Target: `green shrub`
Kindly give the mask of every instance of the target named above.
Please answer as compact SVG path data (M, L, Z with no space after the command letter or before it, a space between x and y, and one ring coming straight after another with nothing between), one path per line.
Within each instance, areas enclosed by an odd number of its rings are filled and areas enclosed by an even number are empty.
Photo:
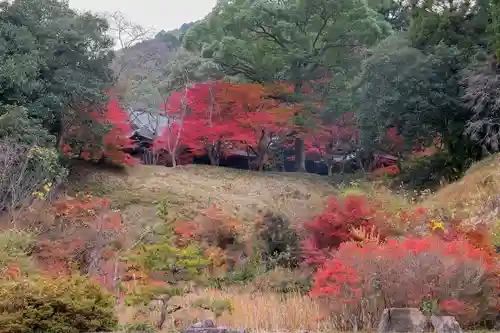
M8 266L13 264L18 265L22 273L28 273L36 271L35 265L29 255L32 250L35 243L35 240L33 235L27 232L13 229L0 232L0 272L4 272L8 267Z
M56 138L47 131L40 122L28 115L28 110L24 107L8 105L0 107L0 141L5 141L22 145L30 146L55 147Z
M252 265L247 264L236 266L234 270L228 272L222 276L210 277L208 280L208 285L212 288L218 289L222 289L226 286L237 285L243 285L248 283L254 280L258 276L261 270Z
M50 279L42 277L2 282L0 286L0 333L69 333L107 331L113 331L117 325L117 320L114 313L113 296L104 292L100 286L83 277L78 277Z
M261 260L268 270L278 267L293 268L298 266L300 255L300 239L298 234L292 227L290 223L285 217L277 215L271 212L267 212L264 216L257 233L258 244Z
M255 278L253 282L253 286L257 292L271 292L287 294L288 293L301 293L305 294L310 292L312 280L311 275L296 269L290 269L277 267L273 270L266 273Z
M460 178L465 170L471 165L473 161L465 162L457 158L445 153L439 153L432 155L418 158L402 166L402 170L398 177L395 178L396 181L404 184L411 188L420 189L437 188L442 181L451 182Z
M26 200L35 195L41 199L45 199L52 189L54 185L59 184L67 176L67 170L60 165L59 160L59 155L56 149L39 146L34 146L20 145L7 141L0 141L0 211L6 211L11 212Z
M220 317L223 313L227 311L230 313L232 312L233 308L230 300L223 299L219 299L211 300L207 298L197 298L192 304L192 306L211 311L215 314L216 317Z
M120 330L124 332L122 333L155 333L156 331L155 327L149 323L135 323L134 324L130 324L122 326Z

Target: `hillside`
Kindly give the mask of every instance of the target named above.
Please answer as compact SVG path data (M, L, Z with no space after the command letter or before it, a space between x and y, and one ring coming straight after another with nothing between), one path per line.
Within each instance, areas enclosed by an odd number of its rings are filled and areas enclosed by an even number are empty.
M180 28L170 31L161 31L152 38L144 40L117 51L116 58L112 65L112 69L124 80L137 80L146 79L150 82L154 82L161 81L169 74L164 72L170 62L182 48L182 38L185 33L195 22L183 24Z
M293 221L301 221L312 217L323 209L328 197L337 192L327 178L311 174L279 173L262 173L200 165L193 165L174 168L140 165L120 174L113 170L105 171L82 168L71 182L72 191L86 191L109 198L112 205L122 211L125 222L139 227L153 224L160 221L156 215L156 203L167 199L173 215L181 214L181 216L192 217L198 212L214 204L244 221L252 222L266 209L281 213Z
M383 208L389 211L402 209L408 211L421 203L408 201L404 195L398 195L375 183L357 182L303 173L263 173L200 165L192 165L174 168L140 165L122 170L91 166L87 164L76 163L68 183L67 192L70 196L83 191L109 200L114 211L121 213L128 240L137 239L148 230L165 223L165 219L157 216L157 207L160 202L167 203L168 214L181 221L189 221L214 204L243 222L242 236L254 236L262 213L268 210L285 215L294 223L302 224L325 209L328 198L341 195L364 194L382 203ZM307 271L277 267L269 271L253 271L254 276L243 284L232 284L227 280L221 289L208 285L198 287L183 296L176 296L169 301L169 306L181 308L167 318L163 332L172 331L178 324L183 327L201 319L216 319L218 324L270 332L305 330L323 332L336 330L334 317L330 318L322 303L294 289L285 295L276 292L275 288L280 288L288 283L298 283L308 275ZM484 210L498 187L495 180L498 173L499 155L477 164L471 168L463 180L446 186L423 202L425 206L444 215L455 207L473 207ZM162 314L152 302L148 307L119 305L117 312L120 323L156 323ZM218 302L230 302L232 311L223 311L219 317L212 308ZM228 279L233 275L226 271Z
M152 39L146 40L136 44L125 50L118 50L117 57L112 65L112 69L119 74L122 79L127 80L138 80L146 77L152 81L159 79L166 76L162 71L167 65L170 59L174 57L177 51L180 47L180 42L174 35L167 35L163 36L158 36Z
M0 332L202 332L184 329L202 320L213 319L218 325L258 332L367 332L412 331L386 321L393 319L405 326L411 321L420 332L432 317L436 331L453 317L463 331L500 328L500 181L499 154L500 44L500 1L446 3L444 7L433 2L377 4L371 1L219 1L206 19L152 37L151 31L129 22L117 11L106 25L102 16L71 10L67 1L15 1L2 4L2 44L0 119ZM152 146L136 139L143 126L133 116L141 112L150 122L153 111L172 120ZM136 165L154 161L144 154L160 164L210 163L175 167ZM121 50L113 51L112 29L116 32ZM268 172L263 170L295 170L303 172ZM263 172L230 169L229 165ZM305 173L315 169L326 176Z
M163 200L168 201L169 213L181 219L190 219L212 204L217 205L246 223L250 234L262 212L268 210L284 214L292 221L299 223L312 217L324 209L328 197L337 196L342 192L346 195L363 193L382 202L386 209L410 208L411 204L403 195L397 195L380 186L364 182L352 183L343 191L338 180L311 174L291 173L262 173L198 165L170 168L141 165L121 172L83 167L70 179L71 191L87 191L110 199L112 205L121 212L130 236L136 237L146 228L163 222L156 214L156 204ZM200 319L215 318L213 312L194 305L201 300L215 302L222 299L230 301L234 310L217 318L218 323L235 327L245 327L260 330L273 331L305 329L317 331L332 330L331 322L313 319L326 316L323 308L314 299L296 292L284 297L274 293L255 291L273 284L300 278L300 272L276 270L258 277L246 287L230 287L218 290L212 288L200 289L182 297L176 297L169 302L170 306L179 305L182 309L171 316L166 329L172 329L173 320L186 325ZM423 201L423 205L444 217L449 216L450 212L468 213L470 218L482 218L494 223L491 215L498 211L491 209L498 187L497 182L500 156L495 156L473 166L462 180L448 185ZM121 307L118 313L121 322L156 322L161 312L155 310L144 313L132 307ZM489 217L483 215L488 209Z
M84 191L109 198L114 207L121 210L126 221L138 227L154 224L161 221L156 215L156 204L163 200L167 201L173 215L191 218L204 209L212 205L216 205L228 213L244 221L253 222L266 210L277 212L296 222L301 222L309 219L323 210L329 197L338 195L340 182L348 183L348 179L340 176L332 178L305 173L263 173L202 165L191 165L174 168L140 165L121 172L111 169L95 169L87 166L78 168L78 172L72 176L70 192ZM500 170L500 155L495 155L472 166L461 180L447 185L435 193L423 199L422 205L444 220L454 219L469 224L488 222L492 223L498 220L498 198ZM382 186L366 183L361 183L347 189L347 193L364 194L384 203L386 209L396 210L406 207L411 204L404 193L397 195Z
M451 219L460 220L472 225L480 223L488 223L486 224L498 223L500 219L499 209L500 205L500 199L498 194L500 190L500 154L495 154L473 165L459 181L450 184L444 187L428 198L423 202L424 206L434 211L444 220Z

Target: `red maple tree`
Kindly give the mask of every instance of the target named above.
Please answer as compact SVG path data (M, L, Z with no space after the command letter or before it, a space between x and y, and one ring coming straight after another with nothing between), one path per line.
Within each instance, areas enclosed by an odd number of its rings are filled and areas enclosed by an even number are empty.
M362 227L368 230L372 229L380 233L382 238L385 238L387 231L384 225L385 218L376 205L363 196L349 195L343 199L331 198L328 203L323 212L310 221L307 221L304 226L307 236L303 242L303 253L304 263L314 267L322 264L332 251L337 249L343 243L352 240L356 240L356 236L353 233L353 229Z
M359 145L359 131L356 125L353 112L342 115L334 124L322 124L319 120L317 127L313 130L305 132L303 138L304 138L305 154L307 158L318 161L322 161L327 165L329 176L332 172L332 167L336 162L335 157L338 156L342 158L341 167L343 170L343 165L348 155L356 150Z
M218 165L222 156L229 155L236 150L243 150L256 156L256 168L261 169L266 160L270 145L273 139L286 128L287 122L293 114L294 107L285 106L278 101L268 97L270 92L263 86L258 84L234 84L221 81L196 84L180 92L176 92L170 96L168 104L168 113L173 119L172 124L165 129L162 134L154 143L154 150L164 149L170 154L175 156L180 145L186 147L195 155L207 154L213 165Z
M78 111L81 118L80 122L74 123L68 127L59 142L59 150L66 156L72 158L79 158L90 161L94 161L105 160L111 163L121 165L133 165L137 162L127 153L123 150L133 147L133 142L130 137L133 132L128 113L121 108L119 100L115 98L110 98L106 106L103 110L94 111L83 108Z

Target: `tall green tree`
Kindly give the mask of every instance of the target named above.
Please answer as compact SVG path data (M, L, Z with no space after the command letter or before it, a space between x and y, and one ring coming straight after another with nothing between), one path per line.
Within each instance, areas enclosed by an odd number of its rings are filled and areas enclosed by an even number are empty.
M483 105L491 105L490 100L484 96L486 85L491 93L493 85L480 80L468 80L469 76L474 74L472 68L479 69L471 65L475 60L478 53L490 52L489 45L491 38L491 1L429 0L431 1L410 1L402 4L399 11L407 14L407 28L405 32L390 37L372 50L371 55L365 60L356 95L358 104L356 108L364 146L374 148L381 142L389 127L396 127L407 143L407 148L410 152L418 143L426 145L439 136L447 154L464 167L480 156L476 142L470 141L471 135L463 131L471 124L470 119L476 113L474 124L482 124L477 114L484 114ZM371 6L375 6L378 0L373 0ZM479 103L475 97L482 98ZM479 74L476 78L485 78ZM467 88L471 83L474 87Z
M264 0L237 0L229 2L221 0L207 19L191 28L184 37L184 44L187 49L200 51L203 56L213 59L227 75L240 75L251 81L266 83L280 80L291 82L298 88L306 81L314 80L324 76L326 72L335 69L346 69L363 48L372 45L389 33L390 25L363 1L353 0L336 1L332 0L284 0L280 1Z
M466 133L482 147L483 151L490 153L500 151L500 74L496 63L492 63L488 56L479 55L464 72L464 81L465 93L463 97L465 104L471 111L471 117L466 126Z
M301 92L305 83L325 81L323 95L327 95L344 82L331 85L329 79L333 76L338 79L346 80L354 75L359 68L360 61L364 56L364 50L389 34L391 30L390 24L384 20L382 15L361 0L235 0L233 1L220 1L208 17L193 27L185 34L183 41L186 48L214 61L225 75L263 84L278 82L288 82L294 86L294 96L277 96L289 102L307 102L307 98ZM305 107L302 113L297 115L296 124L302 127L313 127L314 108ZM299 171L305 171L304 144L301 138L296 138L296 161Z
M463 75L467 56L456 47L440 44L425 52L411 46L411 42L403 35L395 35L379 45L365 62L357 93L358 101L357 118L360 129L363 146L369 149L375 149L381 144L389 128L395 127L406 142L406 152L410 153L417 147L428 147L435 139L439 138L446 156L447 166L453 165L454 172L460 173L481 155L476 143L472 142L464 131L472 115L471 109L464 102Z
M414 47L421 49L434 46L440 43L451 46L455 46L469 54L473 54L477 48L487 48L491 37L488 27L491 19L491 0L468 1L456 0L430 0L417 3L412 10L412 15L409 29L411 42Z
M461 54L457 49L444 46L437 46L434 53L427 54L408 45L408 41L404 37L395 35L379 45L365 63L359 91L359 95L361 102L359 106L358 119L366 144L376 144L385 134L388 128L394 126L398 128L405 139L410 150L417 141L427 144L438 135L446 142L451 144L458 132L462 131L468 115L460 100L460 86Z
M113 54L112 50L113 42L107 35L108 25L106 21L90 13L79 14L70 8L67 1L49 0L17 0L9 2L5 1L0 4L0 105L21 105L27 108L29 117L39 120L48 132L59 138L69 124L95 105L99 106L103 99L104 90L113 82L113 75L109 67Z

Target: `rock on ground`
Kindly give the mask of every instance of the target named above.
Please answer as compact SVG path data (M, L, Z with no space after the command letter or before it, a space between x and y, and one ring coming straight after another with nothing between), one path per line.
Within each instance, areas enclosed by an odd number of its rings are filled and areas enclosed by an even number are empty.
M186 329L185 328L184 333L246 333L246 329L236 329L224 327L216 327L213 321L211 320L204 320L202 321L197 323L190 326Z
M432 315L431 318L432 325L433 325L437 333L463 333L461 328L455 317L451 316L436 316Z
M429 322L427 318L419 309L413 308L389 308L385 309L381 317L377 331L377 333L386 333L390 332L407 333L422 333L429 330Z

